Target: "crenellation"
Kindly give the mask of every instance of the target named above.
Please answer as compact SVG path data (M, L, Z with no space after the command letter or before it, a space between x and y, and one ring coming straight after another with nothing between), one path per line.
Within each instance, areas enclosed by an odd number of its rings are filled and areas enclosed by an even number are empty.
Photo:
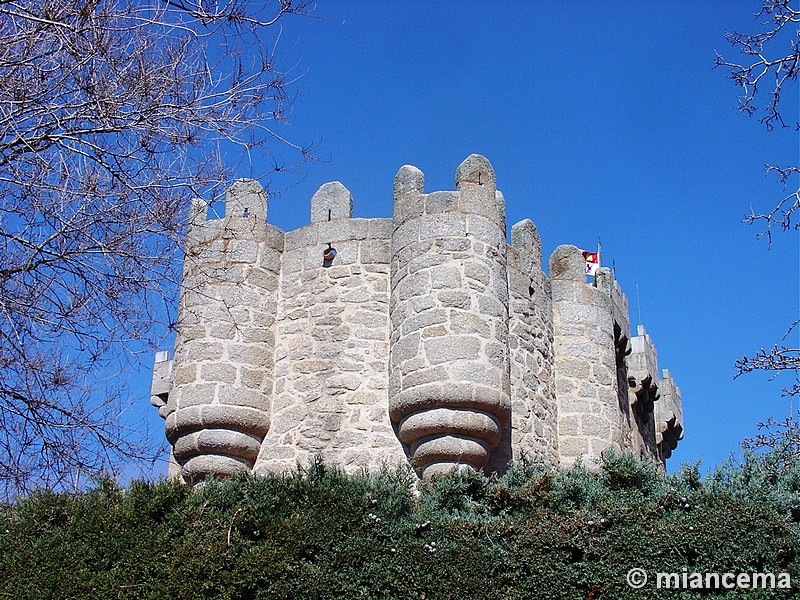
M323 184L314 195L311 200L311 215L310 220L312 224L348 219L352 218L353 202L352 196L347 188L338 181Z
M192 483L209 476L284 471L319 456L348 470L373 469L410 462L421 478L461 467L503 473L511 462L526 456L566 466L580 459L591 468L608 447L629 449L663 464L684 434L680 393L667 370L659 379L655 348L643 328L631 339L627 300L610 270L603 268L587 283L585 258L576 246L559 246L549 259L549 276L542 268L541 238L529 219L511 227L511 246L506 241L505 202L489 160L472 154L456 169L456 191L424 191L424 174L414 166L401 166L394 180L394 209L392 218L352 218L353 197L339 181L325 184L312 196L310 224L287 233L267 222L267 193L253 180L237 180L226 195L225 217L208 219L204 200L191 202L174 359L157 354L150 399L162 415L175 460L169 472Z
M249 218L254 223L266 224L268 207L267 194L258 181L251 179L240 179L235 181L226 193L225 206L225 217L230 218Z
M646 331L644 325L637 325L637 336L631 339L631 345L632 349L629 360L629 371L634 372L643 372L648 374L653 378L657 378L658 374L657 359L657 355L656 350L649 335Z
M187 238L186 245L187 251L213 239L217 239L215 235L213 238L205 236L208 229L206 225L208 208L207 202L201 198L195 198L191 200L187 216Z

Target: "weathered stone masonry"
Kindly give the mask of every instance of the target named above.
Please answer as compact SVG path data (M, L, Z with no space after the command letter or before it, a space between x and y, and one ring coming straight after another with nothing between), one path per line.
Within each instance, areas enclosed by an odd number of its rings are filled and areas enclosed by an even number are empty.
M287 233L267 223L267 195L256 181L240 180L228 191L224 219L207 220L205 202L191 206L174 358L157 354L151 400L159 409L173 452L173 473L188 481L243 472L261 473L291 469L318 456L349 471L410 462L423 478L458 467L500 472L523 453L553 464L594 463L608 447L627 449L663 464L683 436L680 392L666 369L659 377L655 348L642 326L631 339L626 298L607 268L586 283L584 256L575 246L559 246L550 258L549 277L543 272L540 240L535 225L527 219L511 227L511 246L506 243L505 203L488 160L472 154L456 170L456 191L424 193L424 175L415 167L403 166L395 177L393 218L353 219L351 194L338 181L323 185L311 200L311 225Z

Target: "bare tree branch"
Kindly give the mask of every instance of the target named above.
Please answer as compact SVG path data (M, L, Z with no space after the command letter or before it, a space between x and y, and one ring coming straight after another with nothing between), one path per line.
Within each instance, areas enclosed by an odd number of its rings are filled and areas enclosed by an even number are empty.
M738 377L743 374L755 371L764 371L773 372L777 374L784 371L790 371L800 369L800 348L791 348L776 345L770 350L761 349L753 357L744 356L735 363ZM791 387L783 389L783 395L797 395L800 391L800 381L796 380Z
M793 415L780 421L771 418L757 424L760 433L753 437L745 439L742 444L743 448L750 450L768 449L774 451L772 456L779 460L778 466L783 467L795 463L800 457L800 421Z
M800 11L792 9L791 0L762 0L761 10L755 16L766 30L752 34L728 31L725 35L727 40L746 60L740 63L716 54L716 66L727 69L730 77L740 89L737 108L749 115L756 115L769 131L779 128L800 131L800 122L787 122L782 113L782 101L786 83L797 82L800 63ZM780 167L766 164L766 173L776 173L784 188L793 187L794 191L784 197L769 211L758 213L752 210L743 220L748 223L760 223L765 227L758 237L765 236L771 243L773 227L777 226L783 229L797 229L798 225L793 219L793 215L800 206L800 187L797 176L800 172L797 166ZM796 94L796 86L792 86L789 91Z
M754 16L762 23L763 31L751 34L726 32L726 40L746 58L743 62L729 61L717 53L716 65L728 69L730 77L741 90L737 108L751 116L755 114L768 131L781 130L800 131L800 122L788 123L782 113L782 102L786 88L796 95L798 86L786 87L787 82L797 82L800 60L800 12L792 8L790 0L762 0L761 10ZM800 165L779 166L766 164L766 175L775 174L784 188L784 195L768 210L761 212L752 208L743 221L750 224L757 223L764 227L757 237L766 237L771 247L773 229L777 227L783 230L799 229L796 214L800 206ZM762 348L752 356L744 356L735 363L736 377L756 371L765 371L776 376L788 372L794 372L794 381L782 390L784 396L800 396L800 348L777 344L769 350ZM793 415L780 422L772 418L758 424L760 434L743 441L744 449L772 449L777 460L793 462L800 456L800 422ZM784 336L785 341L800 323L795 321Z
M310 151L284 139L276 132L291 102L288 73L279 68L271 26L288 15L306 13L308 1L247 2L242 0L4 0L0 2L0 494L8 496L36 485L69 486L76 477L101 473L149 452L119 421L121 393L103 374L125 368L125 344L155 344L161 334L156 324L174 319L163 308L175 304L186 208L193 197L213 198L230 183L232 155L261 152L265 168L276 161L271 152L281 147L305 159Z

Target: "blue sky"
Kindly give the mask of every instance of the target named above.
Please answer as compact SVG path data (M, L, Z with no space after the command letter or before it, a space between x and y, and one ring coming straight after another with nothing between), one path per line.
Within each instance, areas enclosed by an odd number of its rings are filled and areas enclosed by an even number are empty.
M617 277L630 300L632 326L640 317L658 348L660 368L669 368L683 393L686 434L670 462L670 470L700 458L708 469L736 452L743 437L754 434L756 421L789 415L790 400L780 397L781 383L759 373L734 380L734 360L779 341L798 314L798 232L778 234L771 247L754 237L758 230L739 221L751 208L768 209L783 189L764 173L764 163L798 164L798 137L795 131L766 132L757 121L735 111L737 88L714 63L714 51L733 56L723 36L725 30L755 31L758 1L718 2L454 2L407 1L319 2L313 18L286 19L277 51L297 75L295 107L280 134L299 144L315 143L320 162L305 165L303 178L266 178L272 190L287 189L271 197L268 220L287 231L308 223L310 197L321 183L338 179L353 193L356 217L391 216L393 176L402 164L414 164L426 174L426 191L453 189L455 167L472 152L483 154L492 162L507 203L509 225L528 217L539 227L545 257L564 242L591 249L601 236L604 265L615 264ZM798 89L786 89L784 111L793 121L798 113ZM239 176L259 176L265 166L242 164ZM141 411L149 410L143 385Z

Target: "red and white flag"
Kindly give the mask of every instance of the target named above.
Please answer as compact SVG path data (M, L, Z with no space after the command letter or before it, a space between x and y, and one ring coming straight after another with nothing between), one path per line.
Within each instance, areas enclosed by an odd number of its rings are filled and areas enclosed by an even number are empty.
M583 258L586 262L586 269L585 274L589 276L594 276L597 270L600 266L600 254L599 250L595 252L586 251L582 251Z

